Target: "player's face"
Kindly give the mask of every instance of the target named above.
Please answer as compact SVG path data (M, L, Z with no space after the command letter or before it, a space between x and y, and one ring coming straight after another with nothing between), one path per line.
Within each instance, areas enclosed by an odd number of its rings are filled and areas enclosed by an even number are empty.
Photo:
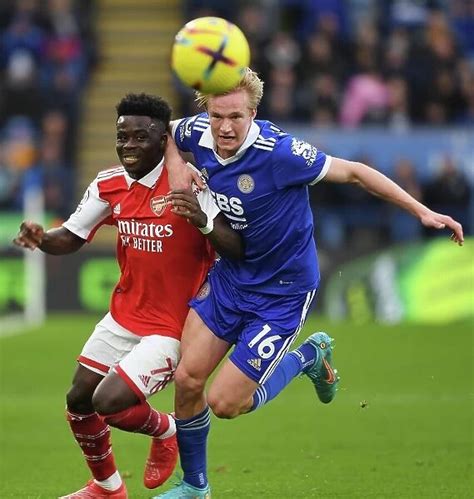
M256 114L256 109L249 109L249 98L247 92L241 89L226 95L210 97L207 107L210 120L211 131L216 147L217 152L221 157L225 159L233 156L244 142L253 120Z
M117 121L116 126L117 131L116 140L116 149L118 157L129 175L133 178L137 179L141 178L151 171L161 160L163 156L166 142L166 135L163 124L147 116L120 116Z

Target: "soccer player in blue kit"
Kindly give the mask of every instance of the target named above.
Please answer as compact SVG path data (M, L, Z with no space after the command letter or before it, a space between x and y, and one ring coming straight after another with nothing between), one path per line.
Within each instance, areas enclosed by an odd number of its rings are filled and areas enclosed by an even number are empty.
M326 404L335 397L338 376L332 365L331 339L325 332L314 333L297 349L288 351L302 327L320 281L316 248L313 236L313 219L308 196L308 186L323 181L355 184L403 208L419 219L423 225L437 229L450 228L454 243L463 244L462 226L448 216L433 212L379 172L363 164L328 156L317 148L286 133L270 122L254 119L263 93L263 83L253 71L248 69L240 84L230 92L216 96L198 94L197 102L207 108L205 113L173 122L172 135L179 149L193 154L195 163L205 177L219 207L229 220L233 229L240 232L245 242L246 254L244 261L232 261L222 256L208 275L208 279L192 302L184 328L181 346L181 359L175 374L175 414L183 480L178 486L157 497L168 499L210 498L207 470L206 444L210 426L210 409L219 418L232 418L255 410L272 400L295 377L305 373L314 384L319 399ZM184 178L184 164L172 144L167 152L167 163L171 176ZM193 209L178 189L169 196L177 211L186 217ZM234 349L216 374L206 397L204 392L207 379L233 345ZM206 229L212 232L212 221Z

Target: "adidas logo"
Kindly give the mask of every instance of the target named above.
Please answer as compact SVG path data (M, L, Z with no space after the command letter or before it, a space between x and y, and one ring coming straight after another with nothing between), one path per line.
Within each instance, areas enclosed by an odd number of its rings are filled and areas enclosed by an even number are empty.
M119 202L118 204L114 206L113 211L114 214L119 215L121 211L121 207Z
M255 369L258 371L262 370L261 369L261 359L259 358L255 359L248 359L247 362L249 364Z
M145 387L147 387L150 381L151 377L152 376L138 375L139 378L142 382Z

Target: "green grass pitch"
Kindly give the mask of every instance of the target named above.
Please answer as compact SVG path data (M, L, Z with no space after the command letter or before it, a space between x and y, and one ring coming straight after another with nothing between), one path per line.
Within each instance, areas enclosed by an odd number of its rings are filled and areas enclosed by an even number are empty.
M315 330L325 329L336 338L335 363L342 377L341 388L334 402L326 406L318 402L308 379L296 379L281 396L256 413L230 421L213 419L209 448L210 478L214 498L429 498L474 498L473 465L473 323L438 327L391 327L332 324L312 316L299 340ZM70 384L76 356L98 318L93 316L55 315L39 330L0 339L1 418L0 423L0 498L53 498L77 489L88 479L88 472L64 418L64 395ZM141 483L144 462L148 451L148 438L113 430L113 440L117 462L126 479L130 498L147 498L153 496ZM172 388L152 398L155 407L172 410Z

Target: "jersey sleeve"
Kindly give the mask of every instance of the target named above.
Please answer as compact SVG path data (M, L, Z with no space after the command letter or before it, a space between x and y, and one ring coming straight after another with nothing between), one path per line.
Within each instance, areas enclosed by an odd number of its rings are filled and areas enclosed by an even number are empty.
M213 198L212 193L209 187L203 190L199 189L197 185L193 183L193 191L196 196L202 211L207 214L208 220L212 220L218 215L220 211L218 207ZM192 164L188 163L188 166L192 168L199 173L199 171Z
M84 195L76 210L63 225L67 230L88 241L92 239L97 229L102 225L107 222L111 214L111 209L109 203L100 198L97 177L89 186Z
M192 146L195 142L194 133L193 134L195 124L198 119L204 115L199 114L201 115L197 115L179 120L174 121L172 127L172 135L178 148L179 149L184 152L192 152Z
M332 158L309 143L291 136L286 136L280 142L274 150L273 172L275 182L278 188L283 188L298 185L313 185L320 181L326 174L329 168Z

